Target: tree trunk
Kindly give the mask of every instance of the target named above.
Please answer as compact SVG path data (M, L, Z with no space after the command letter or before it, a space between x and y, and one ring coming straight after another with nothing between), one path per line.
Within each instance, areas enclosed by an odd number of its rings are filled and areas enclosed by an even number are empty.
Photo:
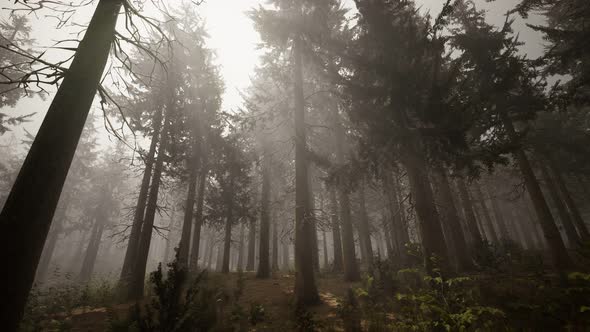
M297 306L303 306L317 303L319 298L314 275L313 263L313 224L311 219L312 215L310 210L309 201L310 191L308 185L308 164L306 159L307 149L305 126L305 102L303 92L302 47L301 36L296 36L293 41L294 73L294 90L295 142L295 189L296 193L295 224L295 268L296 272L295 283L295 294Z
M245 224L241 223L240 228L238 256L237 263L237 270L241 272L242 270L243 272L244 265L243 267L244 255L244 233L245 233L244 229L244 225Z
M387 218L385 213L383 213L382 216L382 227L384 240L387 253L387 257L392 258L395 256L393 249L393 244L391 238L391 232L390 225Z
M191 250L191 258L190 269L194 272L198 271L198 264L200 241L201 235L201 231L203 219L203 212L205 193L208 171L207 163L204 157L201 164L202 167L199 178L199 184L197 197L196 210L194 218L195 220L195 224L193 230L193 242ZM205 150L203 150L203 155L205 155Z
M270 151L265 144L262 169L262 184L260 229L259 258L259 262L257 272L257 278L270 278L270 267L269 250L270 240L269 236L270 220L270 202L271 180L271 168Z
M429 181L427 166L423 156L419 151L419 146L418 142L414 142L413 146L407 146L405 150L404 163L407 171L414 200L416 213L419 221L424 259L424 261L427 273L431 273L434 267L438 267L445 271L448 263L447 247L445 242L438 212L434 203L433 191ZM433 266L432 257L437 258L436 266Z
M324 269L327 269L329 266L328 247L327 243L326 232L322 230L323 251L324 265Z
M99 213L95 219L95 221L91 235L90 241L87 248L82 266L80 273L78 277L79 282L83 283L87 283L91 278L95 264L99 249L105 224L105 220L103 218L103 214Z
M66 217L66 213L68 208L68 203L65 199L62 207L57 209L58 213L53 219L53 227L50 232L42 254L36 274L36 280L41 282L45 281L53 253L59 236L62 230L64 222Z
M371 270L373 266L373 253L370 235L370 230L369 226L368 213L366 207L366 200L364 187L364 183L361 181L359 189L360 208L359 231L359 237L362 239L361 244L364 248L363 250L365 254L364 258L367 269Z
M471 200L467 186L463 178L459 177L456 181L457 186L462 204L463 212L468 229L476 245L483 243L483 238L478 227L476 217L475 217L473 204Z
M273 211L272 216L273 214L272 223L272 257L271 262L272 260L272 270L275 271L279 270L278 255L279 257L278 238L278 222L276 209L273 209Z
M289 271L290 269L290 263L289 246L287 242L282 241L282 260L283 268L285 271Z
M488 235L493 243L498 243L498 236L494 228L492 220L488 209L485 200L485 199L480 186L477 182L474 186L476 196L480 204L484 222L485 222L485 226Z
M590 241L590 234L586 225L580 214L579 210L572 197L565 183L561 174L555 165L553 160L549 159L549 164L554 177L556 183L558 187L571 214L572 219L576 226L582 240L585 241Z
M338 216L338 208L336 196L336 192L332 186L329 191L330 198L331 220L332 231L333 241L333 253L334 257L333 266L333 272L341 272L343 269L343 258L341 236L340 232L340 228Z
M248 247L248 254L246 268L247 271L253 271L255 268L255 263L256 235L256 219L252 219L249 226Z
M559 215L559 217L564 228L570 247L575 247L581 244L581 240L571 219L568 213L567 208L565 204L561 199L558 189L553 179L552 179L546 166L541 162L540 165L540 169L547 185L547 189L554 203Z
M168 226L168 235L166 239L166 245L165 249L163 262L166 264L171 261L170 260L170 256L172 237L175 220L175 215L176 209L173 207L171 211L170 218Z
M141 230L144 219L145 210L148 194L156 150L159 141L162 119L162 108L160 108L154 112L154 117L152 121L153 129L152 137L148 154L145 158L145 167L132 225L128 243L120 276L120 288L126 293L132 270L137 258L137 252Z
M197 138L193 137L192 151L190 159L187 164L189 169L188 186L187 195L184 214L184 218L180 241L178 248L178 266L181 268L187 269L189 265L189 254L191 242L191 230L193 219L197 181L197 171L199 150Z
M351 217L350 202L347 190L342 182L337 184L338 192L338 197L340 208L340 222L342 234L342 250L344 277L344 281L356 281L360 280L360 272L356 257L354 237ZM337 164L341 166L344 162L344 146L345 134L337 108L333 108L333 126L335 130L336 154Z
M446 224L450 236L449 241L452 243L455 250L455 255L458 271L464 271L470 269L473 267L462 228L460 224L458 212L453 201L453 194L448 179L446 170L441 167L436 168L437 177L439 184L441 210L443 218L442 219Z
M118 15L122 4L122 0L100 0L83 38L78 46L75 56L55 96L8 196L0 217L0 260L6 266L10 266L11 273L3 273L0 282L0 326L7 331L15 331L20 321L51 223L73 156L107 61Z
M537 214L542 227L544 236L550 248L553 260L553 264L558 271L563 272L570 269L574 265L566 249L557 227L545 200L538 182L533 172L526 154L522 148L518 148L514 153L520 169L523 175L525 181L525 185L533 202ZM508 134L513 141L517 141L517 136L512 123L506 114L502 114L502 119Z
M498 228L500 232L500 237L502 241L510 240L510 235L509 235L505 220L503 215L497 198L490 188L488 188L488 193L491 203L495 221Z
M161 140L157 158L155 163L148 200L146 208L145 216L138 245L135 264L132 273L131 283L129 289L127 300L137 300L143 297L144 286L147 263L157 207L157 203L158 195L167 147L169 143L168 134L170 123L168 117L171 115L173 102L170 99L166 112L163 129L161 135ZM171 94L170 98L173 98Z
M223 256L221 270L222 273L229 273L230 254L231 246L231 241L233 218L233 198L230 197L230 201L227 203L228 207L228 213L226 221L225 230L224 244L223 251Z

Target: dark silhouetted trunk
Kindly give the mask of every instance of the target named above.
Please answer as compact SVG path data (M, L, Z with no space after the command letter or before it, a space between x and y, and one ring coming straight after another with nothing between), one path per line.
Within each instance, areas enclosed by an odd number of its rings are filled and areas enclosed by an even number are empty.
M80 273L78 277L79 282L84 283L90 281L94 268L100 245L105 225L104 214L102 211L97 211L97 216L96 216L91 235L85 254L82 266Z
M354 237L351 215L350 201L346 187L343 183L338 183L337 186L340 211L341 240L344 276L344 281L356 281L360 280L360 272L356 257ZM333 125L335 133L336 153L336 160L338 165L343 165L345 156L344 153L344 146L345 134L337 108L333 108Z
M446 270L448 262L447 247L445 242L438 212L435 205L432 188L429 179L427 166L423 156L420 152L418 141L413 143L408 144L405 149L404 162L407 172L410 184L411 191L414 199L416 213L419 221L423 252L425 265L427 273L431 273L434 266L431 258L436 257L436 267Z
M385 213L383 213L382 216L382 225L383 235L387 252L387 257L391 257L391 258L395 256L395 254L393 250L393 244L391 238L391 233L390 224Z
M162 119L162 107L154 112L154 116L152 121L153 131L150 147L148 153L145 157L145 167L132 225L128 243L120 276L120 282L123 292L127 292L128 283L130 280L133 267L136 261L139 241L148 195L156 150L159 141Z
M492 220L488 209L486 204L485 199L480 186L477 182L474 186L475 193L479 202L481 208L482 218L485 224L486 232L490 240L494 243L498 243L498 236L494 228Z
M169 118L173 102L170 99L166 112L163 129L161 135L160 144L152 178L150 190L146 207L145 218L143 223L137 251L137 256L135 264L133 268L131 281L128 287L128 295L127 300L137 300L143 297L144 286L147 263L151 241L157 206L158 195L167 147L169 143L168 134L170 123Z
M191 231L193 220L198 170L197 172L199 153L199 149L197 137L193 137L191 156L187 163L189 170L187 196L184 211L184 217L180 240L178 247L178 255L177 262L180 268L188 269L189 264L189 254L191 243Z
M278 241L278 221L277 216L276 209L273 210L272 227L272 254L271 259L272 263L271 266L273 271L277 271L279 268L278 258L279 254Z
M446 171L441 167L436 168L436 177L439 183L439 191L442 219L446 226L445 228L449 236L449 240L453 245L454 251L454 256L456 260L458 270L463 271L470 269L473 265L470 258L464 233L459 220L459 216L455 205L453 201L453 195Z
M61 207L58 207L57 212L53 219L53 226L50 232L37 269L36 276L36 280L41 282L45 280L51 260L54 251L60 234L62 230L65 220L69 202L65 198Z
M270 228L270 202L271 180L271 168L270 151L265 146L262 164L262 185L260 227L260 232L259 239L260 237L259 250L259 263L257 271L257 278L270 278L270 266L269 251L270 239L269 234Z
M520 148L513 152L524 178L526 188L531 198L540 223L543 231L544 236L549 246L555 268L561 272L568 270L573 266L573 262L570 257L564 244L549 208L546 202L538 182L533 172L528 159L524 151ZM508 134L512 140L517 141L517 136L512 123L506 114L502 114L502 119Z
M456 181L459 194L461 201L466 224L471 236L474 241L476 245L483 243L483 238L478 227L476 216L475 217L473 204L471 200L467 186L463 178L458 177Z
M256 219L252 219L250 222L249 228L248 245L248 254L246 268L247 271L253 271L255 268L255 261L256 251L255 253L256 245Z
M306 159L307 147L305 128L305 101L303 91L302 46L301 37L297 36L293 40L294 88L295 146L295 204L295 268L296 272L295 283L295 294L297 306L313 304L319 302L319 297L315 281L313 265L314 253L313 239L315 230L313 227L309 196L310 192L308 184L308 164Z
M342 246L339 221L338 214L338 208L335 189L331 187L329 191L330 199L331 218L331 222L333 241L333 253L334 257L333 266L333 270L336 272L341 272L343 269Z
M0 282L0 325L6 331L16 331L21 319L28 295L35 277L36 271L56 207L82 131L107 61L119 12L122 4L122 0L100 0L84 36L77 48L75 56L60 85L8 196L0 216L0 260L6 266L10 266L11 273L3 273Z
M500 236L501 240L505 241L510 239L509 233L507 228L506 223L499 204L498 199L492 191L488 187L488 195L489 195L496 224L500 232Z
M225 233L223 251L223 255L221 269L221 273L229 273L230 255L231 245L231 241L233 218L233 199L229 193L229 199L227 203L226 202L228 211L226 216ZM233 183L231 187L233 190Z
M208 169L207 164L205 159L203 159L201 165L202 168L200 173L199 178L196 209L194 217L193 240L191 251L190 268L195 273L198 269L198 263L200 242L202 225L203 217L203 211L206 185L208 173ZM203 156L206 152L203 149Z
M366 207L366 200L364 187L364 183L362 181L359 188L360 211L359 226L359 237L362 239L360 243L364 247L363 251L365 256L364 259L366 267L371 271L373 264L373 253L371 240L370 235L370 230L369 226L368 213Z
M244 229L244 225L245 224L241 223L240 228L239 239L238 252L237 265L237 269L238 271L242 271L244 267L243 265L244 261L244 233L245 233Z
M290 264L289 259L290 261L289 254L289 244L285 242L282 242L282 265L284 270L287 271L290 269Z
M322 231L323 250L324 265L324 269L327 269L329 265L328 248L326 236L326 232L324 231Z
M571 218L576 226L582 240L585 241L590 241L590 234L586 225L580 214L579 210L572 197L567 187L561 174L555 165L553 161L549 159L549 164L554 177L556 183L558 187L571 214Z
M559 217L562 224L564 228L570 247L578 246L581 242L581 238L579 236L567 210L566 206L559 195L559 191L546 166L541 163L539 165L547 186L547 190L549 193L558 212Z
M176 213L176 208L172 207L170 215L170 218L168 226L168 231L166 239L166 244L163 261L166 264L171 261L171 255L170 255L172 244L171 246L172 240L172 235L174 232L173 230L176 219L175 217ZM172 260L174 259L173 257Z

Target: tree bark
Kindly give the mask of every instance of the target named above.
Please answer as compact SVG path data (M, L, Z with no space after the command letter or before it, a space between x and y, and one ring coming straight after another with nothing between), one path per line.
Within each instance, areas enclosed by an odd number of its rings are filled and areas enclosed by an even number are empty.
M485 226L488 235L493 243L498 243L498 236L494 228L492 220L488 209L485 200L485 198L480 186L477 182L474 186L476 196L480 204L484 222L485 222Z
M158 195L165 158L169 142L168 133L170 126L169 116L172 111L173 100L170 100L166 112L163 128L161 135L160 144L157 158L155 163L145 215L145 219L143 223L137 251L136 261L133 268L132 273L131 283L128 288L129 288L127 300L137 300L143 297L145 277L150 246L157 207L157 203ZM172 93L169 98L173 98Z
M351 217L350 202L347 190L342 182L337 184L338 192L338 198L340 209L340 220L342 235L342 244L344 280L350 282L360 280L360 272L356 257L354 237ZM345 138L344 131L337 108L333 108L333 126L335 130L336 154L337 164L341 166L344 162L344 142Z
M66 215L69 203L65 198L61 207L57 209L58 213L53 219L53 227L50 232L42 254L36 274L36 280L41 281L45 281L53 253L55 249L57 242L59 236L62 230Z
M564 228L570 247L575 247L581 244L581 239L577 232L575 227L568 213L567 208L565 204L559 195L559 191L546 166L541 162L540 167L541 172L545 180L547 186L547 190L549 193L558 212L559 217Z
M443 270L447 270L448 259L447 248L444 238L439 215L435 205L432 188L429 181L427 165L423 155L419 151L419 147L418 142L414 142L413 146L406 146L403 160L409 178L411 190L415 201L415 209L419 221L423 252L425 265L427 273L432 273L433 268L437 267ZM432 260L433 256L436 260L436 267Z
M82 283L87 283L91 278L95 264L99 249L105 225L105 222L103 213L98 213L94 223L89 244L88 244L80 273L78 277L78 281Z
M230 196L229 200L227 203L228 209L228 213L226 218L224 242L222 263L221 270L222 273L229 273L230 255L231 245L231 241L233 218L233 197ZM233 190L233 184L232 187Z
M184 215L183 225L178 250L178 258L177 263L180 268L187 269L189 265L189 254L191 242L191 231L193 220L197 181L197 175L198 159L199 151L197 137L192 137L193 142L191 156L188 161L189 174L188 179L188 187Z
M317 303L319 298L314 275L313 263L313 224L311 218L308 181L308 164L306 159L307 149L305 126L305 101L303 92L302 41L300 36L296 36L293 41L294 83L295 146L295 189L296 193L295 224L295 268L296 272L295 283L295 294L297 306L304 306Z
M0 326L7 331L15 331L21 319L55 210L85 122L107 61L119 12L122 4L122 0L101 0L98 4L84 36L78 47L73 60L51 104L7 199L0 215L0 260L6 266L10 266L11 273L3 273L0 280Z
M339 272L343 271L343 258L342 246L338 213L338 206L336 196L336 191L332 186L329 191L330 197L331 219L332 232L333 240L333 253L334 257L333 266L333 272Z
M582 240L585 241L590 241L590 234L588 229L583 219L582 218L578 208L573 199L569 191L561 174L555 164L553 160L549 159L549 164L554 177L556 183L571 214L572 219L576 226Z
M244 257L244 232L245 234L244 228L244 224L242 223L241 222L240 229L238 254L237 265L237 270L241 272L242 270L243 272L244 265L243 267Z
M451 241L455 250L455 255L458 271L464 271L470 269L473 267L464 233L460 224L458 212L453 201L453 195L448 178L446 170L441 167L435 169L439 183L441 211L443 216L442 220L446 223L448 232L450 236L449 241Z
M257 272L257 278L270 278L270 265L269 252L270 240L269 236L270 220L270 202L271 180L271 166L270 153L269 148L265 146L263 158L262 173L262 184L260 228L259 245L259 262Z
M205 157L203 157L201 165L202 168L199 177L199 183L195 215L194 214L195 224L193 230L193 242L191 250L191 258L190 269L194 272L198 271L198 264L199 252L201 233L203 218L203 212L205 193L207 179L208 173L208 168L207 163ZM203 149L203 156L207 153Z
M249 226L248 247L248 254L246 268L247 271L253 271L255 268L255 263L256 235L256 219L252 219Z
M273 211L272 216L273 214L272 223L272 253L271 262L272 260L271 266L273 271L275 271L279 270L278 255L279 257L278 238L278 221L277 216L276 209L273 209Z
M565 272L574 266L573 262L570 257L566 249L552 215L546 202L538 182L533 172L526 154L522 148L518 148L514 153L516 159L525 181L525 185L533 202L537 215L541 224L544 236L550 248L554 267L561 272ZM508 134L513 141L517 141L517 136L512 122L505 113L502 113L502 119Z
M476 245L483 243L483 238L478 227L476 217L475 217L473 204L471 200L467 186L463 178L459 177L456 181L457 186L462 204L463 212L468 229Z
M365 248L363 249L365 256L364 258L367 269L371 270L373 266L373 253L370 235L369 222L368 217L368 213L366 207L366 200L364 187L364 183L361 181L359 189L360 210L359 229L359 237L362 239L361 244Z
M150 184L156 150L159 141L162 119L162 108L154 112L154 117L152 121L153 128L153 132L149 150L145 160L145 167L133 221L122 268L120 276L120 286L125 293L131 278L131 273L137 257L137 253L140 235L143 222Z

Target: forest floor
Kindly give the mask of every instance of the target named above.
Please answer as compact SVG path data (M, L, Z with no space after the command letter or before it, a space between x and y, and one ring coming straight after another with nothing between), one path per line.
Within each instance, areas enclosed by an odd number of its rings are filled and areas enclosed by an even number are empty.
M258 306L264 310L264 316L261 320L251 331L288 331L295 323L294 297L293 293L294 287L294 274L277 272L269 279L257 279L254 273L243 273L243 293L238 302L247 312L254 306ZM350 287L358 287L359 283L349 283L342 281L342 276L332 275L323 275L317 281L321 300L321 304L308 308L317 327L323 327L336 331L341 330L342 321L338 315L338 308L339 300L343 299ZM120 316L126 315L133 304L119 304L111 307L93 308L86 307L73 310L68 318L71 323L71 331L99 332L98 331L109 331L109 319L114 314ZM226 294L231 294L238 288L239 273L232 273L225 275L218 273L211 273L209 279L223 288Z

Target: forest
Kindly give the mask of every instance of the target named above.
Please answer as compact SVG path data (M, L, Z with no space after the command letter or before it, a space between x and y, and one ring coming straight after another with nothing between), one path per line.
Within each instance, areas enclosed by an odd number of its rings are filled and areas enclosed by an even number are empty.
M79 0L3 0L0 15L0 315L0 331L158 331L590 331L590 1L584 0Z

